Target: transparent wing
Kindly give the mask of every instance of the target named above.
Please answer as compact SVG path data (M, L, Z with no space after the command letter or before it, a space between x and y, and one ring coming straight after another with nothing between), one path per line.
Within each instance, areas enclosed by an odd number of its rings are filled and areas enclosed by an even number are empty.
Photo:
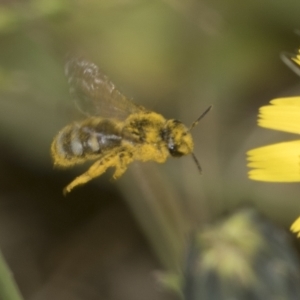
M89 116L93 116L97 115L106 118L115 118L123 120L130 114L146 110L141 106L136 105L118 91L113 83L109 80L107 76L101 72L97 65L82 58L75 57L68 60L65 67L65 71L70 87L70 93L80 111Z

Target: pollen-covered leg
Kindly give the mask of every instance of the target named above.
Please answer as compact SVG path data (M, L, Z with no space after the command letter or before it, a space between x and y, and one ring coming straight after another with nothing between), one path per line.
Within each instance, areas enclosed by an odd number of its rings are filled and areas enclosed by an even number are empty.
M116 166L116 168L118 163L119 165L119 160L118 155L114 154L112 155L108 155L105 157L95 162L86 172L79 176L74 179L69 185L65 187L63 191L64 195L65 195L70 192L73 188L79 185L82 185L86 183L94 178L99 176L103 174L109 167L113 167Z
M129 164L134 160L133 157L132 153L128 152L123 152L118 155L118 163L115 164L115 167L116 169L113 175L113 179L117 179L118 178L126 171L128 164Z

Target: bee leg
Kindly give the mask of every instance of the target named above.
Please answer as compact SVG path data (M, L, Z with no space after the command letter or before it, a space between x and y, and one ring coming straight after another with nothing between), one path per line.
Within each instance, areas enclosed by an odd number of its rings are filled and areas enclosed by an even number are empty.
M116 179L120 177L126 170L128 165L129 164L134 160L133 158L133 154L129 152L121 152L118 156L119 160L118 164L115 165L116 170L115 171L113 175L113 179Z
M118 161L118 157L119 156L114 153L106 156L103 158L95 162L86 172L81 175L77 177L68 185L64 188L63 193L65 195L70 192L73 188L79 185L82 185L86 183L94 178L99 176L103 174L107 169L107 168L115 166L119 163Z

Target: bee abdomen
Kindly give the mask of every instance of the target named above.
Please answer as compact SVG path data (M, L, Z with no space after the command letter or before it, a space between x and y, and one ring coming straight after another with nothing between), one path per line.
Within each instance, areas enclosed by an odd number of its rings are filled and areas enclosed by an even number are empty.
M95 121L94 119L88 119L80 123L74 123L62 129L55 138L52 144L51 149L52 156L56 165L65 166L70 166L75 164L84 162L87 159L93 159L102 154L106 151L120 145L121 141L121 137L118 129L115 123L109 120L101 119Z
M79 124L75 123L70 125L69 125L62 129L57 135L53 141L51 147L51 153L54 160L55 165L66 166L75 164L79 157L83 157L84 149L83 145L79 137L79 128L80 130Z

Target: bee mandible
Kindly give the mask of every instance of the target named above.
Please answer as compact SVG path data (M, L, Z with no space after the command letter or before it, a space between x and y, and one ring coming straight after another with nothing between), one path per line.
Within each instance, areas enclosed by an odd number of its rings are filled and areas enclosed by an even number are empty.
M86 183L92 179L103 174L110 166L115 168L113 178L117 179L125 172L129 164L135 160L145 161L152 160L162 164L169 156L180 157L184 155L191 154L201 173L201 167L193 152L194 144L190 131L211 108L211 106L188 128L180 121L173 119L167 120L161 115L155 112L147 110L143 107L135 104L116 89L115 85L100 70L95 64L82 58L72 58L66 64L65 71L70 87L70 93L78 108L87 116L84 120L70 124L60 130L52 142L51 151L55 166L68 167L90 160L96 160L86 172L76 178L64 188L64 194L68 193L75 187Z

